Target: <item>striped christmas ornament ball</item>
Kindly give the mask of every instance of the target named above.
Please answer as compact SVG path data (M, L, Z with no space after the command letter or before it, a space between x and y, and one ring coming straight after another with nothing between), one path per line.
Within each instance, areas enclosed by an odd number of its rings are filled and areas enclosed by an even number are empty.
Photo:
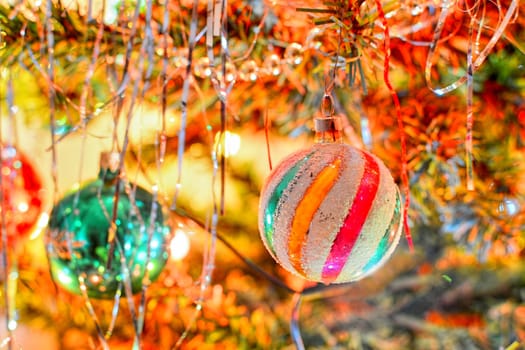
M402 208L399 190L389 171L380 159L366 152L342 143L317 143L310 148L293 153L286 158L271 172L262 189L259 207L259 229L263 242L273 258L287 270L308 280L326 283L342 283L358 280L374 272L388 260L398 244L402 229Z

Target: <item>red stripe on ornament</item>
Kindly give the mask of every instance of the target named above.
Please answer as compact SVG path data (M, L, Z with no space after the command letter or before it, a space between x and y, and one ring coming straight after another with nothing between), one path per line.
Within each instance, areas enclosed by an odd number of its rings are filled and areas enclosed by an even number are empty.
M322 273L322 282L327 283L335 281L344 267L361 232L375 199L378 190L380 179L380 172L378 163L373 157L366 153L362 153L364 158L364 171L355 197L348 213L340 230L336 236L327 259L324 265Z

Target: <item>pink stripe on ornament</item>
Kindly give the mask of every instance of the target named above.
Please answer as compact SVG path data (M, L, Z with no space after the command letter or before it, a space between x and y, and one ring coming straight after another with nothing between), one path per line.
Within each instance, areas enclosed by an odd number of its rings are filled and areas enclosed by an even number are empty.
M361 232L374 201L377 193L380 181L379 166L375 159L368 154L363 152L362 154L365 162L364 167L364 172L360 182L358 190L353 202L341 228L336 236L327 259L324 265L322 273L322 279L324 283L330 283L336 280L344 267L353 248Z

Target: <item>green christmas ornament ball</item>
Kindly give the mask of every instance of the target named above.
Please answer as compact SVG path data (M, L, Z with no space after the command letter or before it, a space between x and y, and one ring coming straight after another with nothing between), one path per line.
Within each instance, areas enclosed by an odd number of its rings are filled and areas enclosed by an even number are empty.
M147 268L149 281L154 281L160 274L168 258L168 240L171 229L165 224L161 207L154 199L151 193L141 187L118 180L116 173L102 168L98 179L90 182L80 189L66 196L56 204L51 213L46 238L46 249L50 264L52 276L55 282L64 289L75 294L81 294L81 280L85 284L87 293L90 298L105 299L113 298L118 290L125 292L125 286L130 284L133 295L142 289ZM121 181L117 208L115 246L109 266L108 261L111 251L108 237L112 221L117 181Z

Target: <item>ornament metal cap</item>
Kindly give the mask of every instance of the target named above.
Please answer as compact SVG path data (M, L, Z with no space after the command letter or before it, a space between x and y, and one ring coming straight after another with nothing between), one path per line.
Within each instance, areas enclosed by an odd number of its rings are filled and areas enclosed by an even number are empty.
M323 117L315 118L314 125L315 131L318 132L325 132L340 131L344 128L342 128L342 123L340 117L334 116L330 116L332 117Z
M324 94L321 104L321 116L314 118L314 128L316 135L314 140L318 143L342 143L342 133L343 125L340 117L334 114L334 103L332 97L327 93Z
M111 181L118 177L120 166L120 153L112 151L107 151L101 152L99 164L100 168L99 173L99 178L107 181Z
M342 122L340 117L336 116L331 116L329 117L321 117L315 118L314 122L315 134L315 139L316 143L343 143L342 132L343 127Z
M116 152L108 151L106 151L101 153L100 157L100 161L99 165L101 170L107 170L111 172L115 172L118 171L120 164L120 153Z

